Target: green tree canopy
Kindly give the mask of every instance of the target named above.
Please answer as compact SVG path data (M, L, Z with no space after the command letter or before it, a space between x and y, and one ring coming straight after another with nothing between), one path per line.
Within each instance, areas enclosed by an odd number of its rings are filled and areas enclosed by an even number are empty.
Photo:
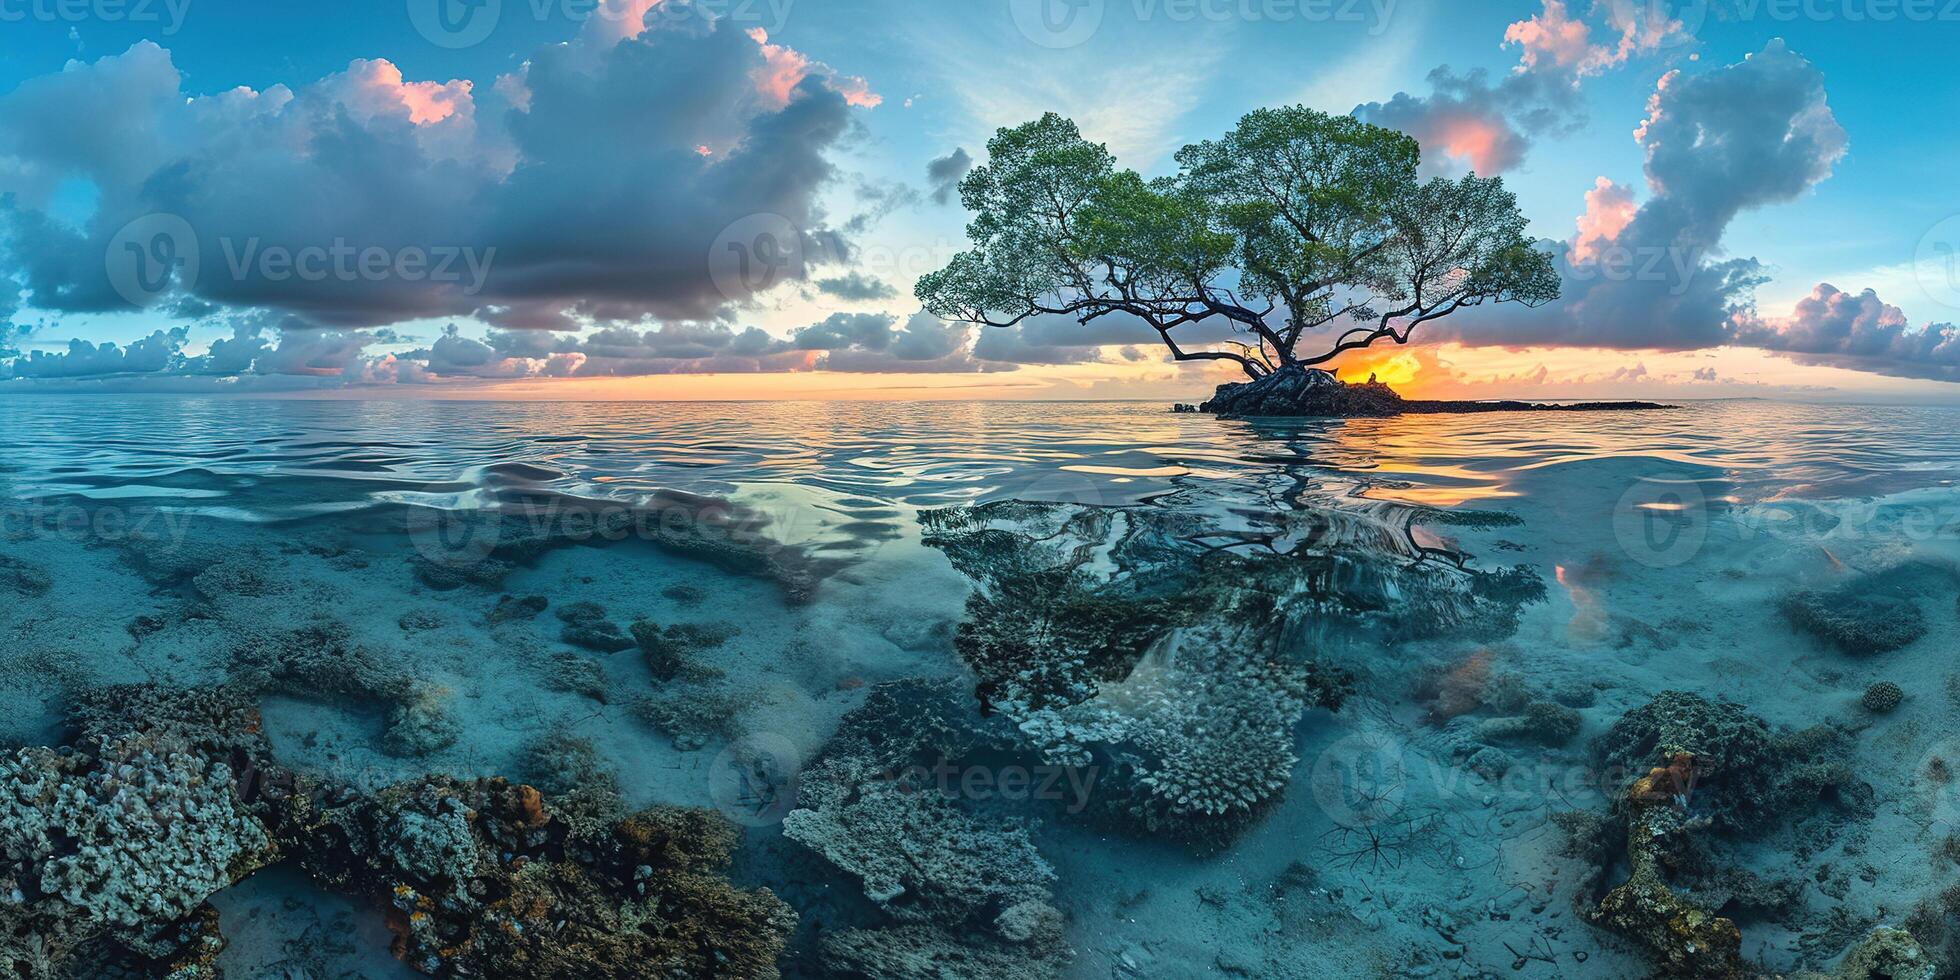
M1074 123L1054 113L993 137L987 164L974 169L960 185L972 247L918 282L916 293L929 311L945 319L1005 327L1039 314L1071 315L1084 323L1122 312L1154 328L1177 360L1230 360L1256 379L1280 367L1316 365L1384 339L1406 344L1417 326L1469 306L1504 301L1537 306L1558 297L1559 279L1549 256L1532 247L1515 200L1498 178L1418 179L1419 144L1406 134L1297 106L1253 111L1221 139L1186 146L1177 154L1178 174L1149 181L1119 166L1106 147L1086 141ZM1205 321L1229 323L1244 339L1219 350L1187 350L1173 335L1178 328ZM1299 349L1312 333L1325 348L1304 356Z

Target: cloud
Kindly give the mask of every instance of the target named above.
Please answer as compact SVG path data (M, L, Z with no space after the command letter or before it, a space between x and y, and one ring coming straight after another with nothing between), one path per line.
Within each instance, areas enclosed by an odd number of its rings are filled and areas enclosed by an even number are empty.
M1960 381L1960 328L1951 323L1929 324L1914 328L1900 308L1884 303L1872 289L1854 295L1823 282L1787 316L1763 319L1748 311L1737 313L1735 343L1782 353L1803 363L1831 365L1902 377Z
M959 183L973 167L974 161L964 148L956 148L951 154L929 161L927 168L928 182L931 188L931 198L935 204L948 204L957 193Z
M1432 91L1426 96L1401 91L1388 101L1358 105L1351 114L1365 121L1409 133L1422 144L1424 176L1498 175L1521 167L1536 139L1565 137L1587 123L1580 90L1582 80L1626 63L1636 53L1650 53L1683 36L1683 26L1657 5L1641 0L1599 0L1594 7L1617 37L1611 46L1595 43L1592 24L1571 15L1565 0L1544 0L1541 13L1508 26L1503 43L1520 48L1517 68L1495 81L1481 68L1460 75L1444 64L1427 75Z
M32 307L66 313L130 309L107 268L118 231L149 214L179 215L194 235L196 280L179 264L180 301L298 315L315 324L351 330L422 318L477 314L509 328L567 327L595 321L710 317L850 253L848 243L828 226L818 196L835 175L827 156L852 127L851 108L876 103L868 91L787 49L705 17L656 16L648 24L595 15L578 41L544 47L489 93L467 80L410 81L393 62L367 58L309 84L193 94L167 51L153 43L25 82L0 103L0 253L16 270ZM765 233L801 261L752 277L726 245L750 246ZM79 180L96 189L96 210L78 227L50 213L56 190ZM612 6L644 12L653 5L635 0Z
M186 331L181 328L171 331L159 331L123 347L107 342L96 344L81 339L71 340L66 350L58 353L36 350L14 361L12 367L15 377L35 379L67 379L165 372L182 361L181 350L186 338Z
M792 346L806 350L833 350L842 348L859 347L873 351L883 351L891 345L896 318L887 315L836 313L823 321L798 330L790 342Z
M1352 114L1368 123L1406 132L1423 146L1422 170L1425 176L1452 175L1470 171L1486 176L1501 174L1521 165L1536 137L1567 134L1585 122L1576 90L1567 79L1534 72L1509 74L1494 84L1482 68L1458 75L1447 65L1433 69L1427 77L1433 91L1428 97L1399 93L1386 103L1369 103L1356 107Z
M1587 77L1624 64L1636 53L1650 53L1683 34L1685 25L1668 15L1667 6L1644 0L1607 0L1597 5L1605 10L1611 28L1619 34L1613 47L1592 43L1592 28L1585 20L1572 18L1563 0L1545 0L1540 15L1511 24L1505 33L1505 44L1519 46L1521 71L1560 70Z
M1645 171L1651 197L1623 221L1628 190L1595 183L1577 241L1558 250L1564 281L1562 299L1546 307L1522 312L1476 310L1440 323L1435 335L1474 344L1517 346L1559 344L1627 349L1695 349L1728 343L1731 317L1763 279L1762 266L1751 258L1721 258L1724 231L1740 212L1796 199L1829 174L1846 149L1846 137L1829 108L1821 72L1778 40L1741 62L1693 76L1671 71L1659 80L1636 138L1646 153ZM1608 243L1602 232L1619 225Z
M890 284L856 270L851 270L838 277L819 279L814 283L820 292L847 301L865 302L897 298L898 292Z
M1570 241L1570 255L1574 262L1592 261L1604 246L1612 244L1632 221L1637 211L1633 190L1602 176L1596 179L1595 187L1585 194L1586 210L1577 220L1577 235Z

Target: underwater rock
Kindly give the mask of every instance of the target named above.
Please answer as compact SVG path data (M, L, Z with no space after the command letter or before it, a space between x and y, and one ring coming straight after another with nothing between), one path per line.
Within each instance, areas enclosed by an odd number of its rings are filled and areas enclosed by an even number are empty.
M415 690L389 709L383 740L384 752L399 757L419 757L439 751L452 745L459 739L462 730L461 723L448 709L444 696L438 691L424 687Z
M500 597L496 605L487 617L490 625L498 625L509 621L534 619L548 608L549 600L545 597L536 595L520 598L508 594Z
M0 589L6 589L25 597L34 597L44 595L51 590L53 583L52 577L42 569L7 555L0 555Z
M1802 804L1833 792L1844 802L1860 797L1859 782L1843 758L1848 736L1836 727L1822 725L1801 731L1777 731L1733 701L1710 701L1692 693L1668 691L1623 716L1594 746L1608 766L1637 774L1687 758L1694 768L1679 788L1694 812L1708 816L1716 830L1746 836L1767 832Z
M418 555L410 560L416 580L429 588L439 591L451 591L471 585L487 589L500 588L516 568L509 563L493 558L445 561L429 559Z
M412 633L424 632L440 628L444 625L444 621L437 611L425 609L417 609L404 613L398 618L397 625L404 633Z
M1060 937L1048 943L1031 942L1032 951L1009 945L991 946L962 944L952 933L928 926L899 926L880 929L849 929L826 934L819 943L819 959L835 976L871 980L1053 980L1060 975L1068 960L1048 952Z
M634 641L609 619L603 607L587 600L560 607L556 614L564 625L560 638L568 644L604 653L614 653L633 647Z
M1534 701L1526 704L1518 716L1489 719L1478 725L1479 736L1489 741L1526 742L1551 747L1563 746L1579 733L1583 720L1576 710L1554 702Z
M240 555L228 559L199 572L191 580L192 587L204 598L217 601L232 597L260 598L283 593L290 590L287 578L268 570L262 562Z
M1888 927L1880 927L1875 929L1847 954L1836 969L1827 974L1804 971L1794 976L1792 980L1930 980L1939 975L1940 965L1908 931Z
M1680 833L1692 820L1676 802L1688 793L1696 760L1682 752L1666 768L1659 768L1633 782L1622 800L1626 821L1626 853L1630 869L1627 881L1606 894L1589 914L1589 920L1627 936L1646 948L1666 976L1737 980L1750 976L1741 959L1741 933L1733 921L1719 917L1669 886L1666 874L1666 839Z
M1896 708L1903 701L1904 693L1898 684L1887 681L1880 681L1868 686L1860 699L1860 703L1866 710L1880 714L1888 713Z
M584 696L602 704L609 704L609 682L602 665L585 656L570 652L560 652L552 655L547 663L544 683L547 689Z
M697 751L715 739L730 739L737 735L732 722L748 700L736 696L725 685L710 684L679 689L668 689L635 699L631 706L632 713L657 731L669 737L676 748L682 751Z
M671 681L688 668L693 654L722 646L739 633L739 628L727 623L699 624L676 624L663 627L650 621L643 620L634 623L630 628L633 639L644 655L646 664L657 680Z
M721 875L732 855L736 831L712 813L655 808L605 825L572 820L535 789L498 779L463 782L430 778L324 810L302 862L319 881L379 900L390 908L398 956L422 973L440 977L515 976L577 980L597 976L712 976L777 978L776 962L795 924L795 913L766 889L738 890Z

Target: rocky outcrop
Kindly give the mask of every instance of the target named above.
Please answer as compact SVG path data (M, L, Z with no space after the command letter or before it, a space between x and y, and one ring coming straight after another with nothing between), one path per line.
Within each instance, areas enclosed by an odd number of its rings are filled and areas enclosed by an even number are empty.
M1511 401L1409 401L1372 377L1365 383L1345 383L1328 371L1294 366L1284 367L1253 381L1220 385L1212 399L1199 406L1199 411L1229 418L1296 417L1332 417L1355 418L1390 417L1405 414L1448 414L1527 411L1653 410L1672 407L1654 403L1633 401L1560 404Z
M555 795L501 779L465 781L428 777L369 793L284 770L273 760L248 688L180 689L143 685L86 692L70 717L77 734L66 747L20 749L0 760L0 977L130 976L215 980L224 940L210 896L276 861L295 861L323 886L370 900L387 913L397 955L418 971L444 977L720 976L770 980L796 923L793 911L766 889L739 890L723 875L739 832L714 812L660 807L628 815L585 769L589 750L569 741L532 752L540 768L569 770L546 784L567 790Z

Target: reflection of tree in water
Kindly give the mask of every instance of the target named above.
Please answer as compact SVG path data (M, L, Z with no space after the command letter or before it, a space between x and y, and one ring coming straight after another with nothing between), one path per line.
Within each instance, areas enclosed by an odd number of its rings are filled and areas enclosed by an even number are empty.
M1100 508L1012 501L924 514L925 538L976 584L955 644L975 674L985 708L1007 715L1046 761L1107 770L1107 815L1173 835L1219 844L1258 816L1285 789L1296 761L1294 727L1310 707L1339 708L1351 683L1341 651L1445 633L1486 638L1510 633L1522 604L1542 598L1544 587L1528 569L1475 572L1453 562L1435 562L1409 542L1406 523L1384 519L1378 507L1324 508L1304 503L1307 475L1301 471L1263 489L1264 505L1238 488L1228 498L1204 485L1184 486L1141 506Z

